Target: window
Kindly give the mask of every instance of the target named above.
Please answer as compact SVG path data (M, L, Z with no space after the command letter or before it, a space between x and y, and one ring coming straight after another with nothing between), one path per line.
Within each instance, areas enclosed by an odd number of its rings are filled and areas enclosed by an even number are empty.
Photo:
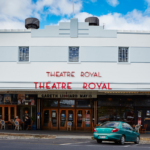
M0 121L2 118L2 107L0 107Z
M75 100L60 100L60 107L74 107L75 105Z
M133 130L133 129L129 124L125 123L122 124L122 128L123 128L127 130Z
M58 100L44 100L43 103L43 107L58 107Z
M102 124L101 127L107 127L105 128L109 127L107 128L111 127L109 128L114 128L118 127L119 123L120 122L106 122Z
M19 47L19 61L21 62L25 62L29 61L29 47Z
M119 50L118 62L128 62L128 48L126 47L120 47Z
M69 62L79 62L79 47L69 47Z
M118 106L120 107L116 106L98 106L98 123L100 123L100 124L105 122L108 121L120 121L127 122L131 125L134 125L135 124L134 111L134 107L130 107Z
M87 107L85 108L91 107L91 101L89 100L77 100L76 102L76 106L79 107Z

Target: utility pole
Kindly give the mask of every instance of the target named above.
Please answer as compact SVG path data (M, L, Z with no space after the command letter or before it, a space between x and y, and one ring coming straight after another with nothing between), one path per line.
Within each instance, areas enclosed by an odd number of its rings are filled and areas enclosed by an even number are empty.
M74 17L74 0L73 1L73 19Z

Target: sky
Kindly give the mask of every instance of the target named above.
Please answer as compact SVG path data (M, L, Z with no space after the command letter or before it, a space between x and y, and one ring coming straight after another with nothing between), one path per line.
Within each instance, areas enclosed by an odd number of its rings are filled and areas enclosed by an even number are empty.
M94 16L99 17L101 27L104 23L106 29L129 30L150 30L150 0L74 0L75 12L75 18L78 18L79 22L84 22L86 17ZM26 18L31 17L37 17L40 21L40 29L44 29L45 25L58 25L60 21L67 22L73 17L73 9L72 0L0 0L0 29L25 29L24 23Z

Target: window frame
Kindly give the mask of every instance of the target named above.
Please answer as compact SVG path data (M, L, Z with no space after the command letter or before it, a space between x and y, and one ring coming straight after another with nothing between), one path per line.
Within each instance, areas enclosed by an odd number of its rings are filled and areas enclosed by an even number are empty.
M120 64L130 64L130 47L124 46L118 46L118 52L117 63ZM119 48L128 48L128 61L126 62L119 62Z
M80 64L81 63L80 60L80 46L69 46L68 49L68 64ZM70 62L69 59L69 48L71 47L78 47L79 49L79 56L78 60L80 61L77 62Z
M28 63L26 64L30 63L30 47L28 46L19 46L18 49L18 59L17 63L21 63L25 64ZM20 48L29 48L29 60L27 61L20 61Z

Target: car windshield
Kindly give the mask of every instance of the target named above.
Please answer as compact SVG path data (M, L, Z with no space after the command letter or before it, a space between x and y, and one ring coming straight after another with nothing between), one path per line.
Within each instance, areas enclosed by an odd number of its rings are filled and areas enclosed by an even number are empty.
M101 127L113 127L111 128L115 127L118 127L119 123L117 122L106 122L102 124Z

